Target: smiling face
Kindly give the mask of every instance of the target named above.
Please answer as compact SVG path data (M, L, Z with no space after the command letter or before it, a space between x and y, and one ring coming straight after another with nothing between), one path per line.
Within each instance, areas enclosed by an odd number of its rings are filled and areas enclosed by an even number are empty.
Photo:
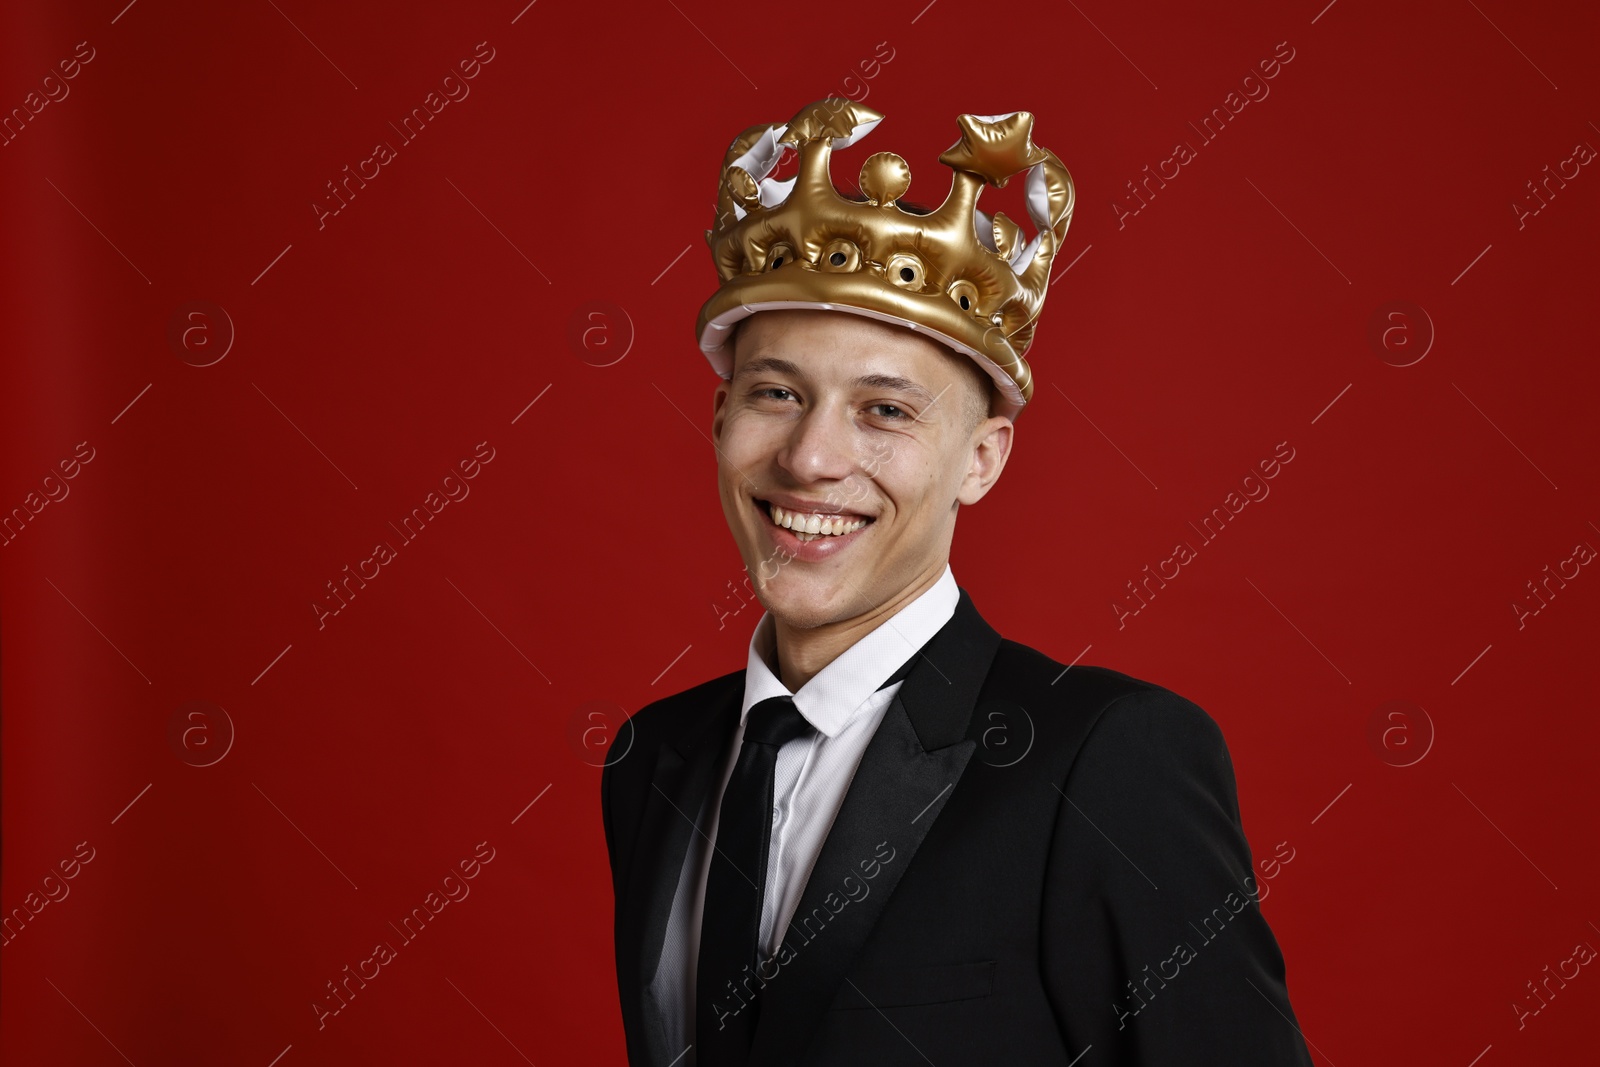
M783 629L806 630L863 620L876 625L937 581L947 562L959 504L975 504L998 479L1012 444L1011 421L986 415L987 379L975 364L923 335L858 315L829 311L762 311L741 323L735 343L732 379L717 386L712 436L718 452L718 485L724 513L760 600Z

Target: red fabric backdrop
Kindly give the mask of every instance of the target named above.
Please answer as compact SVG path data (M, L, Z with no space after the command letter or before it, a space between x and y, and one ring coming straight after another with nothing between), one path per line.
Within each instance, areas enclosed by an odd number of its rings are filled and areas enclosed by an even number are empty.
M956 114L1026 110L1077 179L1078 209L1031 358L1040 384L999 490L961 518L954 571L998 629L1067 661L1104 664L1165 684L1207 707L1227 733L1255 853L1292 852L1265 884L1297 1011L1321 1063L1541 1064L1591 1048L1600 982L1579 960L1600 943L1594 791L1597 484L1595 465L1596 14L1587 6L1301 0L1223 5L900 2L811 14L722 3L211 4L15 4L4 14L0 191L5 207L3 462L3 956L0 1053L8 1063L618 1062L622 1056L594 748L621 711L740 666L756 612L733 595L742 571L716 502L706 430L713 380L690 335L713 276L703 244L722 149L737 132L827 94L853 95L889 118L835 167L844 183L867 152L894 149L912 161L912 198L938 202ZM327 985L362 970L372 978L337 1001Z

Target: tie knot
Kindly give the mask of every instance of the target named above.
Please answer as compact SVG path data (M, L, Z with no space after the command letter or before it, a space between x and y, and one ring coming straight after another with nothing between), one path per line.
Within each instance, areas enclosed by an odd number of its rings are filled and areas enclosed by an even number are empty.
M751 707L745 725L744 741L779 747L791 740L804 736L812 732L813 728L801 713L790 696L779 696L763 700Z

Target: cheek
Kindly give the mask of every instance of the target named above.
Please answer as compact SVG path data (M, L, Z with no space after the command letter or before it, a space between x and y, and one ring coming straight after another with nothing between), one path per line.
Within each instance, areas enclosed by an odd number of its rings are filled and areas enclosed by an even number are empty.
M929 511L942 510L944 497L950 493L943 466L930 460L927 456L906 455L903 447L893 462L882 467L876 480L881 489L889 496L900 513L925 513Z
M742 466L751 450L753 434L749 425L736 414L731 413L724 421L720 438L714 444L714 452L720 468L725 470L734 464Z

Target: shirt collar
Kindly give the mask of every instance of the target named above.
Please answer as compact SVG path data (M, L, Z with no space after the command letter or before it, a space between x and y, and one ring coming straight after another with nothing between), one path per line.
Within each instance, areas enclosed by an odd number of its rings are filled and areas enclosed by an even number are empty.
M798 709L810 724L826 737L836 736L885 679L914 654L953 617L960 593L948 563L941 577L922 594L845 651L792 694L768 665L774 650L775 635L773 619L765 612L756 627L749 646L741 720L756 703L775 696L792 696Z

